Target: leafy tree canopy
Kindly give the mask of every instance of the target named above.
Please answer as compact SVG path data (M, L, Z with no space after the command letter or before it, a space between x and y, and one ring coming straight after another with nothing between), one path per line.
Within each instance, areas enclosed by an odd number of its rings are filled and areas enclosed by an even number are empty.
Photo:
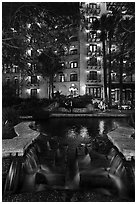
M52 49L53 52L59 50L64 44L68 45L69 38L71 35L73 29L74 31L77 24L78 26L78 19L71 15L68 16L64 15L58 15L58 13L47 9L48 7L48 3L46 9L46 3L27 3L22 2L18 3L13 3L9 9L9 13L5 19L5 10L8 3L3 3L3 29L2 31L3 39L2 43L3 47L3 63L14 64L18 65L22 69L26 69L28 72L28 63L36 63L39 55L42 53L46 53L47 49ZM75 23L74 21L75 18Z

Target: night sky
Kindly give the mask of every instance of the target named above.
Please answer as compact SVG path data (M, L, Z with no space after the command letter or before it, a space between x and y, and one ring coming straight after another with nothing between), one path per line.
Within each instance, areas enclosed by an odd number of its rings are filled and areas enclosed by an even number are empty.
M3 16L5 16L12 13L13 14L16 10L17 9L24 4L26 5L26 4L30 5L28 4L33 4L33 5L35 4L39 6L44 7L48 10L52 12L57 14L58 15L76 15L74 14L78 13L79 9L79 2L3 2L2 5L2 10Z
M53 15L64 15L73 16L74 18L78 15L79 11L79 2L2 2L2 24L3 28L6 27L4 28L8 27L10 21L17 9L24 5L34 4L33 5L33 6L36 5L46 9L47 10L51 12L51 15L53 12Z

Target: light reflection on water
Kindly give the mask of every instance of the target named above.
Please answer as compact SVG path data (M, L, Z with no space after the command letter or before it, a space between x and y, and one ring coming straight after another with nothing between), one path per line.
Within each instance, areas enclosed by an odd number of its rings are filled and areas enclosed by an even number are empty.
M99 134L102 135L103 135L105 128L105 124L104 120L100 120L102 121L99 121Z
M54 137L56 136L61 141L66 140L66 139L71 141L74 140L74 143L77 139L80 142L85 141L90 139L88 138L94 138L98 136L103 136L107 134L107 132L112 130L119 126L121 124L127 124L127 119L123 118L107 118L103 119L95 118L53 118L45 122L40 122L40 131L43 132L47 134L50 139L50 137Z

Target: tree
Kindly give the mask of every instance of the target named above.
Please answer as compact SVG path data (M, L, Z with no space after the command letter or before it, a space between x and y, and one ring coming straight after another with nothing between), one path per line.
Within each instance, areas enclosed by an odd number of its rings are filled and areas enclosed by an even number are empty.
M46 78L48 77L49 81L49 99L51 94L52 96L53 97L54 92L54 88L53 84L55 72L56 74L58 70L62 69L62 67L60 61L61 61L59 57L50 49L45 53L42 53L38 58L39 64L38 68L38 72L42 74L42 76ZM51 89L51 93L50 95L50 91Z
M2 47L2 52L3 64L11 65L17 65L21 72L22 78L27 75L32 75L39 71L45 77L49 77L49 85L52 90L52 96L53 94L53 78L56 71L61 67L59 63L60 60L54 53L58 51L63 48L63 46L69 47L69 38L72 34L76 27L77 19L72 16L62 15L56 15L56 13L50 10L47 3L26 3L22 2L20 3L16 3L10 4L9 11L9 15L4 15L6 13L3 13L3 18ZM39 61L40 59L41 65L41 69L37 66ZM3 8L8 4L4 3Z
M110 109L112 105L111 92L111 78L112 64L111 66L112 62L112 55L111 51L112 47L112 44L115 43L114 37L115 37L114 35L116 27L120 19L120 15L118 15L118 14L115 9L116 8L114 8L111 13L110 15L108 12L106 22L106 30L108 38L107 41L108 39L108 52L107 57L109 62L108 65L108 85L109 95L108 93L109 97L109 105Z
M65 43L68 47L69 38L74 27L73 18L72 16L60 16L46 9L46 2L45 7L40 4L36 3L19 3L18 8L15 3L13 7L14 12L10 12L10 17L5 18L11 20L8 22L3 20L3 39L2 43L3 49L3 63L16 64L23 70L21 71L30 72L34 72L28 64L32 63L35 64L37 63L37 59L40 54L48 49L56 50L61 49Z
M127 64L131 64L131 60L133 65L134 64L135 58L135 6L134 2L129 2L127 3L122 4L122 7L115 7L115 15L119 16L119 19L116 25L115 26L114 35L115 39L115 43L117 47L116 51L117 52L113 53L113 60L115 59L118 63L119 61L119 71L120 95L120 107L121 107L123 99L123 78L124 64L123 62L126 61ZM127 73L133 73L135 70L134 66L128 66L126 70ZM127 70L130 69L129 71Z
M103 14L99 20L98 19L94 22L92 27L96 30L100 29L101 31L100 38L102 42L103 52L103 59L104 81L104 95L107 103L108 100L107 95L107 71L106 60L108 59L109 62L108 67L108 72L109 78L108 76L109 82L108 80L109 94L109 104L111 107L111 81L112 59L117 59L115 60L119 62L120 84L120 106L122 103L122 92L123 88L122 84L123 70L123 62L126 57L126 61L127 59L127 55L133 56L132 57L133 61L134 59L134 35L135 27L134 29L135 22L134 24L135 17L134 12L135 6L133 2L131 3L127 2L129 3L121 3L121 6L117 5L117 3L114 3L115 5L111 11L107 13ZM112 43L114 43L115 44L117 48L115 53L111 54ZM109 51L107 54L106 49L107 47ZM128 59L129 61L129 56Z

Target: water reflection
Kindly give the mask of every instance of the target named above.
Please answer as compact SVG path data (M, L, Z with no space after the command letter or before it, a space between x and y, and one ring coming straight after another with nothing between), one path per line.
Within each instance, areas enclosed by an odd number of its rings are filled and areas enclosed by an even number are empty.
M105 124L104 120L101 120L99 123L99 135L103 135L105 128Z
M66 136L69 138L75 139L76 138L78 133L76 131L75 127L72 128L67 130L69 131L66 132Z
M83 126L82 126L80 130L80 136L85 139L88 138L89 138L89 133L87 127Z

